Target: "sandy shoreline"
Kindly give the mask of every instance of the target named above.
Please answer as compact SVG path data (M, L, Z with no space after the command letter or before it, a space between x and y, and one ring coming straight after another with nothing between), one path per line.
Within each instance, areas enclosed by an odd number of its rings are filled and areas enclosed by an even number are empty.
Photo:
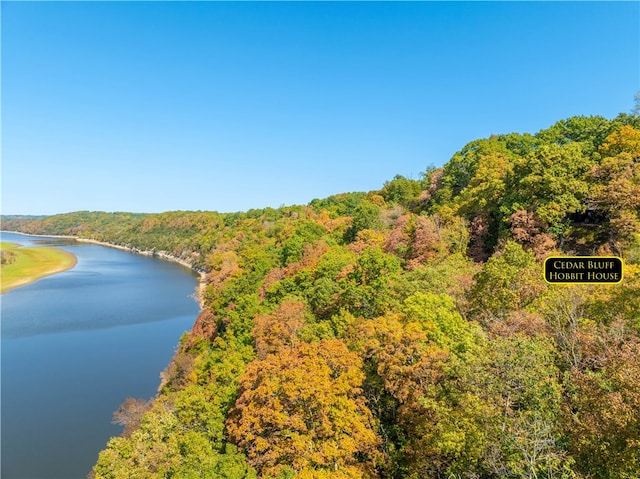
M54 252L59 255L61 255L66 259L51 267L47 268L43 266L37 268L31 267L22 273L30 273L22 278L13 278L13 274L9 274L10 278L8 280L5 273L2 274L3 280L0 290L0 294L4 294L19 287L28 285L36 282L43 278L67 271L73 269L77 264L77 257L72 253L56 247L27 247L26 250L36 249L39 250L46 250ZM4 266L10 267L9 264Z

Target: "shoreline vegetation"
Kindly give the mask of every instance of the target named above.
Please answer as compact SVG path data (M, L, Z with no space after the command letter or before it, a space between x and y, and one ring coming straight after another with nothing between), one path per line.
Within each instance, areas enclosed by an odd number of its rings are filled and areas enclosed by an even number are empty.
M25 247L16 243L3 242L0 249L2 253L2 267L0 277L0 295L13 289L33 283L45 277L69 270L77 265L77 257L71 253L58 248L50 247Z

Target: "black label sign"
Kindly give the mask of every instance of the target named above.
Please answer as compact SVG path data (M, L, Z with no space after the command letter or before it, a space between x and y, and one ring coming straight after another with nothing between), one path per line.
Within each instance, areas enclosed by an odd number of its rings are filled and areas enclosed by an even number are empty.
M621 258L615 257L591 256L570 256L565 257L549 257L545 260L544 267L544 278L547 283L607 283L611 284L620 283L623 277L623 263Z

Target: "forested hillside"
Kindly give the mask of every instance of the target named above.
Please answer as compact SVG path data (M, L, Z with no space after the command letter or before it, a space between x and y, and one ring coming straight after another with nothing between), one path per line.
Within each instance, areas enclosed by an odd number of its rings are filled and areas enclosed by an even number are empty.
M640 166L640 117L622 114L613 120L597 117L573 117L535 134L508 134L472 141L441 168L429 168L419 180L396 176L376 192L340 194L305 205L234 213L176 212L149 215L81 212L33 220L3 220L3 229L81 236L142 250L165 251L207 272L203 309L165 373L157 398L149 403L129 399L114 416L125 427L122 436L111 439L94 468L95 478L435 478L577 478L628 479L640 477ZM542 261L551 254L620 255L626 263L623 283L611 285L550 285L542 279Z

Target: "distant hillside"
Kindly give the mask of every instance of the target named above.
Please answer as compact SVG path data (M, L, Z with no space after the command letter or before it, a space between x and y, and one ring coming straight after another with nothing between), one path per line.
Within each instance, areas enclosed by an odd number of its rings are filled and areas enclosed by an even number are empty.
M2 224L4 229L4 224L21 224L28 221L39 220L43 219L47 217L46 215L0 215L0 224Z
M470 142L441 168L429 168L418 180L397 176L376 191L340 194L304 205L227 214L211 212L174 212L145 215L81 212L38 219L7 219L2 228L32 233L74 235L138 249L164 251L207 271L203 310L165 372L157 399L147 404L129 399L114 416L125 430L102 451L93 472L96 478L164 477L253 478L633 478L640 470L640 300L640 117L620 114L616 119L573 117L534 134L504 134ZM542 259L553 254L618 255L626 261L624 282L616 285L550 285L542 280Z

